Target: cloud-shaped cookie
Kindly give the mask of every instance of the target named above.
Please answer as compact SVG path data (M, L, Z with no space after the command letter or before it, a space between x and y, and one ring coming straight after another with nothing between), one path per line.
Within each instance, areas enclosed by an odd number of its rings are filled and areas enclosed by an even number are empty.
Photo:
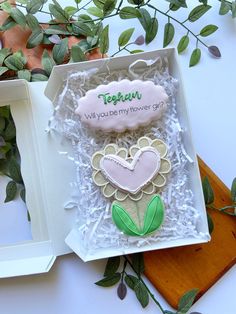
M79 99L77 108L75 112L80 116L82 122L86 124L89 128L99 129L107 132L111 131L122 132L128 129L136 129L137 127L149 124L151 121L159 119L161 117L167 106L168 97L163 87L156 85L151 81L146 81L136 80L132 81L125 79L118 82L114 81L106 85L101 85L94 89L87 92L85 96Z

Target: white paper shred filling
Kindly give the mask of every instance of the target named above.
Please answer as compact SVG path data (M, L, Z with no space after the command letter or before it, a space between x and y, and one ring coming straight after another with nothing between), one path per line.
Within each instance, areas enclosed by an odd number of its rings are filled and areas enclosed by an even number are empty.
M54 104L55 108L54 114L49 123L49 128L57 131L64 137L70 140L73 147L74 155L72 159L75 164L77 182L71 183L72 192L70 201L64 203L66 209L77 207L77 227L85 250L91 254L102 248L126 249L134 245L140 247L160 241L191 238L207 238L206 234L199 232L197 226L201 217L194 206L194 196L190 188L187 166L192 160L185 150L181 137L182 129L177 116L175 95L179 83L168 72L168 60L159 58L143 65L142 69L137 70L131 66L127 69L116 71L109 71L109 63L107 63L107 73L98 73L98 69L73 73L69 73ZM167 184L157 192L161 194L165 204L165 220L160 230L145 238L127 236L118 230L112 221L110 208L111 200L105 198L102 194L100 188L95 185L92 179L92 170L90 162L91 157L96 151L101 150L109 143L115 143L120 147L128 148L136 143L139 138L145 135L154 138L161 138L168 146L168 157L171 161L172 169L167 178ZM169 97L168 109L161 119L145 127L141 127L134 131L129 131L122 133L106 133L89 129L83 125L75 111L78 99L86 94L87 90L94 89L99 85L121 80L126 78L132 80L136 79L149 80L164 87Z

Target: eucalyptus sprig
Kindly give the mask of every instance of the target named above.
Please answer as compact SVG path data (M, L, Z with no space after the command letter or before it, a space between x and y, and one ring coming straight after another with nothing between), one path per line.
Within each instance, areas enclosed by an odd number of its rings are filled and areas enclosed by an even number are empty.
M154 0L128 0L129 5L125 5L123 0L95 0L91 1L79 0L74 0L75 5L63 7L55 0L45 8L46 0L18 0L14 5L8 0L3 0L0 5L0 10L4 11L7 17L0 27L0 31L5 32L19 24L22 32L30 31L26 46L29 50L43 44L45 48L42 58L42 69L28 70L27 59L21 51L12 52L10 47L0 48L0 79L4 79L10 76L14 78L23 78L29 81L47 80L54 65L63 63L84 61L88 59L88 54L97 47L104 56L109 50L110 35L109 24L104 25L105 21L111 24L113 18L117 16L122 20L137 19L143 28L144 34L144 40L140 40L132 38L134 29L130 28L122 32L118 38L118 49L113 56L123 51L134 53L144 51L140 49L130 49L130 45L137 45L148 44L154 40L158 34L159 28L159 15L166 16L166 23L164 27L163 42L163 47L168 46L176 35L175 27L176 23L185 30L186 34L180 38L177 47L180 54L186 50L190 41L195 41L196 46L191 53L189 65L191 67L197 64L201 57L201 47L207 48L210 54L217 58L221 56L220 50L214 45L207 45L204 39L219 29L215 24L204 25L196 34L191 29L191 25L209 11L211 7L206 0L199 0L199 4L189 11L186 0L161 0L168 3L168 11L161 11ZM236 2L222 0L215 3L219 6L219 14L223 15L231 12L234 18L236 14ZM48 17L48 23L41 23L37 17L38 11ZM77 37L79 42L69 47L67 39L71 36ZM176 10L182 10L185 17L181 22L175 15ZM21 9L25 9L25 15Z
M184 314L188 312L192 305L198 293L198 289L193 289L187 292L180 298L177 311L173 311L165 310L148 287L143 278L142 275L145 269L144 260L142 253L138 253L130 256L113 257L108 259L105 269L103 278L95 283L97 285L103 287L110 287L118 284L117 289L117 293L118 297L122 300L126 297L127 293L127 287L131 289L135 293L136 297L143 308L145 308L149 303L149 298L152 299L159 309L160 313L165 314ZM123 270L119 271L121 263L122 265L122 269ZM130 275L130 269L133 272Z

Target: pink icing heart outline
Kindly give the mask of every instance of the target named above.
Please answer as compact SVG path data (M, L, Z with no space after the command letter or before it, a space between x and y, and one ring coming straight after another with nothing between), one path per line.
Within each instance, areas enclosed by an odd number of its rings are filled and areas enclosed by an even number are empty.
M112 185L121 190L128 192L132 194L136 194L154 178L157 174L160 168L161 163L161 159L160 154L155 148L151 147L145 147L138 150L134 157L132 161L130 162L114 154L111 154L103 156L100 161L100 167L103 174Z

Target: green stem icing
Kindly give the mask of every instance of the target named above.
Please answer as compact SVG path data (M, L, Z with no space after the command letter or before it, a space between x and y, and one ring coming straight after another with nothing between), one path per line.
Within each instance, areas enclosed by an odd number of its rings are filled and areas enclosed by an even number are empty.
M120 203L114 202L112 204L112 218L118 229L122 231L126 234L132 236L143 236L148 235L152 233L158 229L162 225L164 218L164 205L160 195L155 194L152 198L148 204L146 208L144 219L143 227L141 228L136 226L136 224L127 212L121 205Z

